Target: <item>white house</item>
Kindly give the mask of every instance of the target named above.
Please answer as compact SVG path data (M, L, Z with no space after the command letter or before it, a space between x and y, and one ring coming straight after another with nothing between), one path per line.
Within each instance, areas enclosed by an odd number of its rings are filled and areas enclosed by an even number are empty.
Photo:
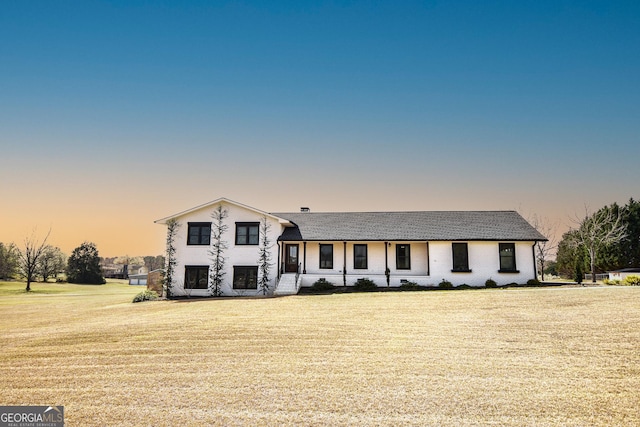
M618 280L623 281L626 277L631 276L640 276L640 268L626 268L618 270L608 272L609 280Z
M213 201L156 221L163 225L173 218L179 224L174 243L177 265L171 285L173 295L208 296L213 262L211 252L215 222L212 216L220 207L228 213L224 223L227 227L220 240L226 243L222 295L253 295L259 293L259 251L264 246L263 223L268 225L267 239L270 243L271 271L268 277L269 294L296 294L301 287L311 286L321 277L338 286L351 286L360 278L370 278L380 287L396 287L406 282L435 286L444 279L458 285L483 286L489 277L499 285L524 282L537 277L533 249L535 242L547 240L515 211L422 211L400 212L348 212L316 213L304 208L294 213L269 213L223 198Z

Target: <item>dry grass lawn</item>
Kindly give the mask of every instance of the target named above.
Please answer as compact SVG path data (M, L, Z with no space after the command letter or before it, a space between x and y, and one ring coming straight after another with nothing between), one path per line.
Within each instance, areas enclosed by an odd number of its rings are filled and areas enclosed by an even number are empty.
M640 425L640 287L555 288L355 294L254 299L232 299L129 303L140 288L117 284L94 286L33 284L36 293L26 294L19 290L24 284L0 283L0 343L0 396L2 405L63 405L68 426L289 425L436 425L583 426Z

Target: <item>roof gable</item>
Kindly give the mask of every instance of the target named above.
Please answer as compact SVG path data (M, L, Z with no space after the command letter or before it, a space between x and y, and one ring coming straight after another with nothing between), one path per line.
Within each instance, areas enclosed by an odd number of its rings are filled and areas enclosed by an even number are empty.
M241 208L246 209L264 216L275 219L282 224L289 225L289 221L285 219L278 217L273 214L265 212L247 205L242 204L226 198L222 197L198 206L192 208L158 220L154 221L154 223L162 224L166 224L168 220L181 217L203 209L206 209L217 204L222 203L236 206Z

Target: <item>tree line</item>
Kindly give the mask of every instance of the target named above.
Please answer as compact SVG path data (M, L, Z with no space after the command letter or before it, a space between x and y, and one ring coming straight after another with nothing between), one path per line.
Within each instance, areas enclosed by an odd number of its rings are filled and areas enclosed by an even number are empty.
M583 218L574 220L575 227L563 234L562 238L558 245L557 255L556 259L558 272L563 276L581 279L584 272L592 272L592 281L595 281L595 274L625 268L640 267L640 202L631 198L626 205L620 206L616 203L604 207L593 213L586 212Z
M52 278L58 279L58 275L62 273L66 275L66 281L70 283L95 284L105 284L101 265L101 261L96 245L91 242L85 242L73 250L72 254L67 257L58 247L47 244L50 232L41 240L35 236L35 232L24 240L24 245L21 249L13 243L7 243L0 242L0 279L4 280L18 278L26 279L26 290L31 291L31 283L39 279L43 282L47 282ZM163 256L147 256L145 257L138 257L150 271L157 268L161 268L164 260Z

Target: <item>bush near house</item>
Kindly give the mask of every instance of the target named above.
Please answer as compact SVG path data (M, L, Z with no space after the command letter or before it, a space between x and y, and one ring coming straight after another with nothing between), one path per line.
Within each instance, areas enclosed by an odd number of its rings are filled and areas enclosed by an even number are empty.
M377 289L377 285L371 280L367 278L358 278L354 285L354 289L358 291L368 291L375 290Z
M453 289L454 287L452 283L451 282L444 279L438 284L438 286L439 288L444 289Z
M141 292L135 296L132 302L134 303L146 301L150 301L158 299L158 294L154 291L146 290L142 292Z
M319 292L326 291L330 291L335 289L335 286L330 282L323 278L321 278L316 281L310 288L311 290Z
M640 276L633 275L629 275L624 279L623 283L628 286L640 286Z
M497 283L492 279L490 278L486 280L485 285L486 288L497 288Z
M425 290L425 287L421 286L416 283L411 281L409 281L402 283L398 288L399 290L406 291L410 291Z

